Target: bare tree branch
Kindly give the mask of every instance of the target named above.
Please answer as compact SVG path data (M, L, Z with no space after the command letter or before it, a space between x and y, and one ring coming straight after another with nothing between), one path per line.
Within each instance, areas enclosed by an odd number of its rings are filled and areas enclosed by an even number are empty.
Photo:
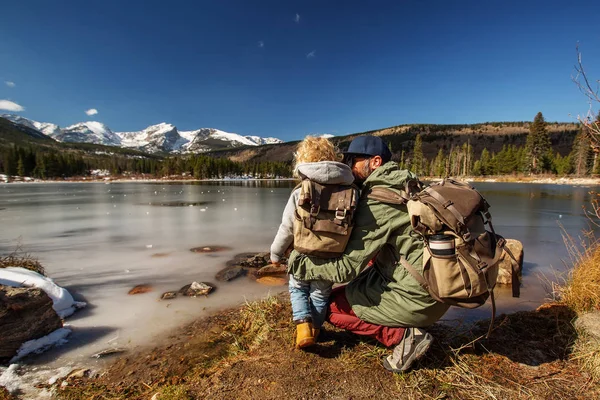
M588 99L589 109L584 117L578 115L577 119L585 126L584 133L591 139L592 147L596 152L600 150L600 124L598 118L598 113L594 112L594 104L600 105L600 80L595 80L595 90L593 87L585 71L582 60L582 55L579 48L579 44L576 45L577 58L577 62L574 67L576 75L572 77L572 81L576 84L579 89Z

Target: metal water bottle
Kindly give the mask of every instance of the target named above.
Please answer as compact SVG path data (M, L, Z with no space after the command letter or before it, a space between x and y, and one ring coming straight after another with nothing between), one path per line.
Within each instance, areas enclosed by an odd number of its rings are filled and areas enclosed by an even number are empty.
M442 234L435 234L428 237L429 248L433 256L451 256L455 254L455 246L454 237L450 235Z

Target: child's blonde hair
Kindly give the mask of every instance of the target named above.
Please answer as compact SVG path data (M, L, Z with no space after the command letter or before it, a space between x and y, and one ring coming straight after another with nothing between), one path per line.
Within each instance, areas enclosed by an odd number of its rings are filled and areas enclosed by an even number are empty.
M299 143L295 153L294 152L295 163L295 167L301 163L327 161L341 161L342 155L338 148L330 141L326 138L322 137L307 136L303 141Z

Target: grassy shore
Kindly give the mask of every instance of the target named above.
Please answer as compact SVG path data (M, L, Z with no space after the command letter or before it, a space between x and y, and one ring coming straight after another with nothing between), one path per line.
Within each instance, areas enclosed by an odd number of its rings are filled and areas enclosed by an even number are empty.
M327 325L316 347L307 351L295 350L293 344L294 332L289 301L286 294L270 297L215 314L174 331L160 344L117 359L104 371L95 371L91 377L62 378L53 385L56 397L63 399L231 399L331 398L366 399L378 398L429 399L583 399L600 398L600 347L596 340L574 328L573 321L581 314L600 308L600 247L591 246L575 254L575 267L569 280L560 290L561 301L542 305L537 310L498 316L491 337L485 340L489 320L456 327L438 324L429 329L436 339L431 349L407 374L391 374L382 367L380 360L391 351L371 340L365 340ZM0 400L13 399L0 386Z
M546 304L534 311L499 316L490 339L484 339L488 321L481 321L471 326L455 328L437 324L430 329L436 340L425 357L418 362L413 371L403 374L388 373L381 365L381 358L390 351L371 340L365 340L330 327L321 335L319 344L309 351L300 351L293 348L294 328L290 321L290 306L286 296L282 295L247 304L238 309L229 310L195 322L170 336L165 344L117 360L105 371L92 378L69 379L66 386L57 385L57 396L62 399L184 399L207 398L219 399L342 398L363 399L380 398L433 399L453 398L460 399L587 399L600 397L597 375L583 356L590 348L584 346L572 324L576 314L566 303Z
M600 387L592 372L585 369L585 362L572 351L578 335L572 324L575 313L564 304L547 304L534 311L500 316L490 339L483 339L487 328L487 321L458 329L436 324L431 330L436 340L431 349L411 373L391 374L383 369L380 359L390 351L374 343L329 327L320 339L319 345L307 352L293 349L293 327L289 320L290 308L284 295L247 304L239 309L226 311L192 324L171 336L166 344L118 360L96 378L68 379L68 385L57 389L58 397L64 399L146 399L245 398L249 399L280 398L329 398L486 399L491 398L514 399L587 399L600 397Z

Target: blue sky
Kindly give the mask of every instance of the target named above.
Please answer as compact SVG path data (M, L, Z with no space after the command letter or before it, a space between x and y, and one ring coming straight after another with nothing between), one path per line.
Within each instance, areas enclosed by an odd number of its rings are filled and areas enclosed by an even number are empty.
M8 100L25 108L19 115L64 126L87 120L101 121L115 131L140 130L153 123L170 122L182 130L212 127L245 135L273 136L286 140L300 139L310 133L331 133L340 135L408 123L464 123L531 120L541 110L548 121L569 121L589 109L586 100L571 81L578 41L590 76L600 80L600 30L594 20L600 13L600 1L322 1L115 1L20 1L5 2L0 7L3 17L0 26L0 106ZM90 108L99 111L94 116L84 114Z

